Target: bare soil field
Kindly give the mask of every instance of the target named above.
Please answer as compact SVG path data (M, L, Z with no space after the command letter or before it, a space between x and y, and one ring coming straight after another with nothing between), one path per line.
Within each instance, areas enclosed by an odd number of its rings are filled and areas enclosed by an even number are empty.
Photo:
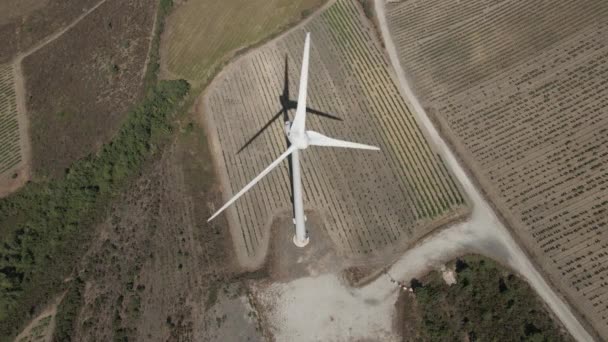
M93 6L101 0L44 0L40 1L28 0L9 0L0 2L0 40L2 43L0 46L0 63L4 63L9 61L20 52L25 51L33 46L45 37L66 26L70 23L82 13Z
M282 121L275 123L242 152L236 153L281 107L279 97L283 91L285 74L289 76L289 89L297 89L304 31L312 31L309 106L341 117L344 121L332 121L308 114L307 127L337 137L380 146L383 152L377 153L346 150L315 148L303 154L303 178L306 210L322 217L323 224L316 229L325 229L340 254L368 262L392 257L435 229L467 214L468 208L461 189L427 140L400 94L390 74L389 66L371 26L355 1L339 1L302 26L240 58L221 73L212 83L206 94L204 113L222 179L225 198L246 184L286 148ZM230 209L227 213L240 261L250 267L260 264L266 254L269 230L276 215L291 212L288 172L286 164L270 174ZM318 233L309 231L314 241ZM292 229L291 223L283 229Z
M228 0L220 1L198 0L187 0L179 3L173 14L168 18L163 37L161 75L166 78L185 78L196 87L207 82L238 50L259 42L271 35L276 34L308 15L323 4L327 0L302 0L298 1L284 0L250 1ZM201 20L201 13L215 20Z
M97 150L104 143L109 141L118 128L126 112L142 96L143 76L158 2L150 0L138 0L124 1L108 0L66 32L23 60L23 71L26 83L26 105L31 124L32 164L34 176L56 176L62 174L71 162Z
M488 197L551 281L604 339L608 337L607 271L608 243L605 228L608 223L607 158L608 114L606 109L608 64L607 30L608 6L604 1L526 1L475 1L463 3L432 1L408 1L386 4L388 23L404 69L424 107L473 174Z

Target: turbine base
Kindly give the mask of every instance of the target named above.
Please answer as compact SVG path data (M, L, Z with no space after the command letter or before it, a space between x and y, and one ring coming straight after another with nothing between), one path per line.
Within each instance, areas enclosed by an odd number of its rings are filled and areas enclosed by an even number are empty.
M294 235L293 240L294 244L298 247L302 248L306 246L309 242L309 237L306 237L306 239L302 241L297 238L297 235Z

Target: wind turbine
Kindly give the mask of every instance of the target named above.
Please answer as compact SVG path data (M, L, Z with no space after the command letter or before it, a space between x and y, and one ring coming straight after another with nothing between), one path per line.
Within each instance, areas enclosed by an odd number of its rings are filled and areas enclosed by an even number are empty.
M294 244L299 247L303 247L307 245L309 241L308 235L305 225L305 217L303 204L300 163L299 154L310 146L320 146L349 148L371 150L379 150L378 147L335 139L314 131L305 129L307 106L306 108L309 55L310 45L310 33L306 33L298 97L295 117L292 123L287 122L285 126L285 132L290 144L289 148L241 190L236 194L208 219L208 222L216 217L239 198L265 176L282 162L286 158L291 156L291 173L293 190L294 220L296 232L293 238Z

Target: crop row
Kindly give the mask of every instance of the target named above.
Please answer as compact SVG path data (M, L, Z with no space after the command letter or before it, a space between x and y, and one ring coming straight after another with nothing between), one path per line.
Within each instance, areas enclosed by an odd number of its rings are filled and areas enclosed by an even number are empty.
M11 64L0 65L0 175L12 169L21 162L21 156L19 130L17 118L16 96L15 92L13 70Z
M489 5L481 1L431 3L411 1L387 5L389 24L404 67L411 76L423 102L430 106L447 134L460 150L498 207L546 269L581 308L602 334L608 335L608 266L608 198L608 55L607 26L608 2L595 0L539 2L504 1Z
M410 243L463 210L466 205L460 189L424 136L390 76L387 62L365 18L355 2L339 0L335 5L300 29L247 55L212 84L207 99L230 182L226 190L235 193L286 149L282 118L272 125L245 150L237 154L238 149L265 124L281 108L279 98L283 90L285 58L289 61L289 87L292 100L296 100L304 31L312 33L311 63L309 77L308 106L338 116L344 121L333 121L308 114L306 127L331 136L380 146L382 153L313 147L301 154L306 207L321 212L328 233L342 250L352 255L363 255L398 247L404 243ZM242 230L242 237L250 254L255 253L259 244L265 239L268 226L276 211L291 211L288 167L286 163L263 180L242 199L235 204L236 217Z
M484 1L446 2L440 10L431 4L407 2L388 4L387 15L401 60L414 73L424 73L429 75L418 80L420 90L431 99L436 99L448 93L457 93L485 80L490 76L520 63L578 31L590 22L600 21L608 15L608 3L596 0L570 0L557 2L545 1L541 2L529 1L503 1L494 5L481 6ZM413 60L417 61L425 59L425 63L407 63ZM517 48L513 48L513 40L517 40ZM430 15L438 20L429 20Z

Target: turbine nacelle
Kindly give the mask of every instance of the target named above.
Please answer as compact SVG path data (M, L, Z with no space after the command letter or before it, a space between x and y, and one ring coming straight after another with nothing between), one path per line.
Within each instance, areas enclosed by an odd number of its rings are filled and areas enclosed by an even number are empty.
M302 133L295 131L293 131L290 129L287 134L287 136L292 146L296 147L297 149L304 150L310 145L308 136L306 132Z

